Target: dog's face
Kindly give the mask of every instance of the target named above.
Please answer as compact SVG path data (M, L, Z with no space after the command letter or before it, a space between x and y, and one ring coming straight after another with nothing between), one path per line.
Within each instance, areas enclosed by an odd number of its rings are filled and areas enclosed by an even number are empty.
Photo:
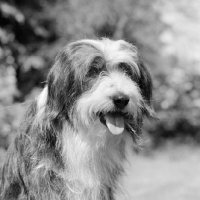
M136 48L132 45L122 40L114 41L107 39L101 40L82 40L72 43L65 47L58 56L53 67L50 72L48 78L48 89L47 106L54 110L57 118L61 120L65 118L73 126L77 128L79 126L88 128L95 124L100 124L111 134L117 135L121 134L126 130L132 133L139 130L141 126L143 115L151 116L153 112L151 104L152 92L152 84L150 75L148 70L139 59Z

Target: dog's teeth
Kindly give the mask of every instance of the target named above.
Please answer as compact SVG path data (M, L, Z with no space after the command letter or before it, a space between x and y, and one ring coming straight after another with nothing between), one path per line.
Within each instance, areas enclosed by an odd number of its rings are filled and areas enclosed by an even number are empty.
M112 114L108 113L110 114L106 114L105 118L106 120L106 124L111 133L116 135L121 134L124 130L124 119L122 115L116 114Z

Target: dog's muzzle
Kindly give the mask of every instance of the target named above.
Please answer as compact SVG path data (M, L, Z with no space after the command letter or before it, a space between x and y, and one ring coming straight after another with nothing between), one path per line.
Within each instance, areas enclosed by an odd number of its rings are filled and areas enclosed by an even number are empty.
M124 131L125 127L125 122L124 118L125 119L127 115L128 114L123 112L124 108L128 105L129 101L129 97L125 95L121 94L119 96L119 94L110 98L113 102L113 104L115 108L115 110L110 112L104 113L100 112L102 113L99 114L100 120L103 124L107 126L107 127L111 133L116 135L120 134Z

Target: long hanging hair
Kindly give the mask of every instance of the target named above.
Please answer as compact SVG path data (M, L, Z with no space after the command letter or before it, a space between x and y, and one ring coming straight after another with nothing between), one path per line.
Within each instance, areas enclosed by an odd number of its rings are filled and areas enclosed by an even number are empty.
M133 144L136 149L137 145L137 140L140 133L144 116L153 117L152 100L152 84L150 72L146 66L142 63L137 54L137 49L132 45L124 41L114 41L107 39L100 40L83 40L71 43L65 47L58 55L47 77L47 84L38 97L29 107L23 119L18 133L8 151L8 155L3 167L0 188L0 199L5 200L22 200L26 199L31 200L110 200L114 200L114 194L118 187L118 176L123 173L123 162L126 158L126 141L132 138ZM129 102L126 108L122 111L114 106L112 97L120 92L129 97ZM111 128L108 121L117 120L117 116L120 120L116 121L122 126L120 134L115 132L118 127Z

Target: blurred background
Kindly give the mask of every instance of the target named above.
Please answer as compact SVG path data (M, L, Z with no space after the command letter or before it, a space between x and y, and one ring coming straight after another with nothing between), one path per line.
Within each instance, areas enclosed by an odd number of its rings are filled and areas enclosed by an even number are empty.
M19 126L20 121L26 109L41 90L45 83L45 78L51 66L56 55L65 44L76 39L108 37L116 39L124 39L136 45L142 58L150 68L154 79L154 104L159 121L145 121L142 139L143 147L137 156L136 154L130 163L125 182L125 186L130 196L126 199L149 200L195 200L200 199L200 155L200 26L200 0L182 0L178 1L168 0L83 0L0 0L0 166L5 158L6 151Z

